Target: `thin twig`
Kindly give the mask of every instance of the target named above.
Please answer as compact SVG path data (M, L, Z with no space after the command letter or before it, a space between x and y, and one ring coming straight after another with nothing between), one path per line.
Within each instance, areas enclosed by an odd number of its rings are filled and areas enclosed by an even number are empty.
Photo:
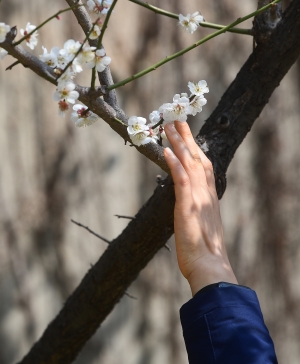
M138 298L130 294L129 294L126 290L124 294L130 298L135 300L139 299Z
M12 68L21 63L20 61L16 61L13 63L4 70L8 71L6 70L12 70Z
M114 0L111 6L108 11L102 27L100 37L99 35L97 46L96 52L99 48L100 49L106 28L112 12L118 0ZM96 64L95 66L92 70L91 87L92 91L93 90L95 89L96 73Z
M103 237L93 231L88 227L81 224L82 223L77 222L72 219L71 218L71 222L72 222L77 225L85 229L92 234L102 240L108 244L110 244L110 241Z
M128 216L122 215L113 215L119 218L120 220L120 218L129 219L133 220L135 217Z
M174 13L169 12L157 7L141 1L137 0L128 0L130 1L150 10L151 10L157 14L163 15L172 18L179 20L179 15ZM253 35L253 31L254 30L250 29L233 28L228 30L229 32L247 35ZM200 26L210 28L216 29L220 29L224 28L224 25L217 24L204 21L200 23Z
M275 4L280 2L282 0L275 0L267 5L244 17L238 19L232 23L213 33L203 38L197 42L186 48L170 56L165 58L157 63L149 67L138 73L108 87L107 90L111 90L123 86L128 83L139 78L156 69L166 63L178 57L179 57L195 48L215 37L227 31L232 28L236 25L241 23L248 19L253 17L262 12L266 10Z
M55 18L62 13L84 5L82 4L77 4L77 5L70 7L67 8L59 11L47 19L30 32L24 36L19 40L18 41L13 43L12 45L15 46L19 45L22 42L32 35L35 32L42 27L51 20Z

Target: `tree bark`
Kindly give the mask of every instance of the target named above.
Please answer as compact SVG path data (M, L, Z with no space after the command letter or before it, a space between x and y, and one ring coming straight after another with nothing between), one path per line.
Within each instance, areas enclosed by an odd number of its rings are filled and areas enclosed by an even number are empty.
M20 363L25 364L51 364L65 364L73 361L84 344L93 334L123 295L127 288L156 253L166 242L173 233L173 210L175 198L171 178L167 177L163 184L157 187L153 195L119 236L112 242L96 264L91 268L75 291L69 298L57 317L51 322L40 339ZM209 156L214 164L218 194L221 199L226 187L226 172L236 150L250 130L253 124L268 101L272 93L300 54L300 0L294 0L289 7L271 35L267 43L258 45L238 74L236 78L226 91L216 109L209 118L197 137L198 140L204 137L210 147Z

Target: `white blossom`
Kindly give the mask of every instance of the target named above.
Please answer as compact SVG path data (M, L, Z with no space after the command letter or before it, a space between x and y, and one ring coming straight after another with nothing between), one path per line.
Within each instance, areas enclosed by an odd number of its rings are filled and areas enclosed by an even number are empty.
M182 14L179 14L179 24L184 28L191 34L193 34L197 29L200 23L204 21L204 20L203 16L198 13L200 12L196 12L192 14L193 15L187 14L187 16L183 16Z
M204 17L198 12L200 11L198 11L192 14L190 19L192 19L190 20L198 24L199 26L200 24L200 23L204 21Z
M74 104L75 102L78 98L79 97L79 93L73 89L75 89L75 84L70 82L68 83L58 84L57 90L53 95L54 100L57 101L63 100L67 102L68 103Z
M33 50L37 44L38 42L37 37L38 35L37 31L30 35L31 36L26 37L26 44L29 48ZM29 33L35 29L37 27L34 25L32 25L28 22L25 29L20 29L20 32L22 36L27 36L28 34Z
M98 4L97 1L95 2L92 0L88 0L87 3L88 9L92 12L96 13L97 14L101 13L102 8L101 5Z
M70 67L71 71L73 71L75 73L80 73L83 69L80 63L79 62L77 57L75 58L74 58Z
M0 47L0 59L2 60L8 53L6 50Z
M133 135L142 131L148 131L149 129L149 128L146 124L146 119L142 117L132 116L128 119L128 125L127 130L129 135Z
M196 95L199 96L209 92L209 88L207 86L207 82L204 80L202 80L197 83L193 82L188 82L188 87L192 95Z
M43 52L44 52L42 56L41 54L39 57L41 61L45 63L49 66L53 68L57 67L58 63L57 59L59 52L59 48L55 46L51 50L49 54L46 48L42 46Z
M152 123L157 124L162 118L162 113L157 110L154 111L149 114L149 119L151 122Z
M6 35L10 30L11 29L10 26L2 22L0 22L0 43L4 42L6 38Z
M78 51L81 46L80 42L76 41L72 39L70 39L64 43L64 47L63 48L67 53L68 55L72 55L74 56Z
M92 12L96 13L97 14L101 14L106 15L109 9L112 4L112 0L88 0L87 3L88 9Z
M63 69L59 68L57 68L53 71L58 75L61 75L58 80L58 84L62 87L62 85L64 85L68 83L72 82L72 81L76 75L76 73L70 68L68 68L62 75Z
M168 140L167 136L163 127L162 130L160 133L162 139L167 140Z
M204 106L207 102L207 101L202 94L198 96L194 96L194 97L190 102L191 110L190 114L194 116L198 113L202 111L202 106Z
M139 146L147 144L151 142L157 143L155 142L157 141L150 136L150 132L146 130L143 131L141 131L134 134L131 134L129 135L131 140L134 145Z
M105 55L105 51L104 49L100 49L95 52L95 56L94 59L86 64L86 67L90 69L96 67L97 72L101 72L105 70L106 66L110 64L111 62L111 58Z
M69 54L63 49L60 49L58 54L57 57L57 66L62 69L64 69L67 64L69 63L70 59L71 59Z
M97 48L95 47L91 47L87 44L85 44L82 49L78 56L78 62L81 64L87 63L93 61L95 57L95 52L93 51Z
M61 117L65 117L65 112L69 110L69 105L66 101L62 100L61 99L58 103L59 108L59 112L58 113Z
M101 32L100 27L98 25L94 25L94 27L90 35L89 34L89 39L96 39L100 36Z
M189 104L189 99L186 97L182 97L181 98L179 94L176 94L173 98L173 103L167 103L160 106L159 110L163 115L164 123L171 122L175 121L176 120L183 122L187 120L187 114L191 114L192 110L191 106Z
M86 105L78 104L77 104L72 107L74 111L71 116L71 121L75 122L76 127L85 127L94 124L98 118L98 116L94 113L90 111Z

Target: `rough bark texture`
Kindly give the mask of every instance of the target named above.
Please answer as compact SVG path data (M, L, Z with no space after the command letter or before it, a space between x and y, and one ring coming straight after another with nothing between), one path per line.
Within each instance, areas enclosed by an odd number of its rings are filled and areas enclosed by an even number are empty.
M100 259L84 278L76 290L69 298L59 314L48 327L41 338L33 347L21 363L71 363L81 349L84 344L92 335L122 296L126 289L156 253L166 242L173 232L173 217L174 193L170 178L166 179L164 186L158 186L154 194L118 238L113 241ZM219 198L224 193L226 185L226 170L236 150L250 130L254 122L268 101L269 97L300 54L300 0L294 0L271 36L267 45L257 47L244 65L234 81L224 95L216 109L203 127L198 137L204 136L210 147L209 155L214 164Z
M217 107L205 124L199 133L198 138L204 137L210 147L209 156L213 163L215 172L217 189L219 198L221 198L226 188L226 171L237 149L251 128L254 122L260 114L270 97L275 88L279 85L283 77L299 57L300 39L298 35L300 28L300 1L294 0L284 14L283 18L266 44L261 44L257 46L221 99Z

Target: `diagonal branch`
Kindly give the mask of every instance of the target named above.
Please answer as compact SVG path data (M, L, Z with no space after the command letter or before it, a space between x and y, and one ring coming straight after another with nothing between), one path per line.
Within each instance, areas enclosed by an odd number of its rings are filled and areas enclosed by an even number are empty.
M166 242L173 232L174 190L169 176L163 184L158 186L153 195L127 227L117 238L113 240L101 258L83 279L79 286L69 298L59 314L50 324L43 335L20 364L66 364L72 362L85 343L93 334L123 295L127 288L156 253ZM202 129L199 135L205 135L210 145L210 155L215 166L217 177L224 176L227 168L236 150L250 130L253 123L268 101L271 94L276 88L286 73L299 56L300 52L300 19L298 15L300 11L300 0L294 0L271 36L267 45L257 47L241 69L236 78L225 93L216 109ZM219 195L224 192L225 188L218 181Z

